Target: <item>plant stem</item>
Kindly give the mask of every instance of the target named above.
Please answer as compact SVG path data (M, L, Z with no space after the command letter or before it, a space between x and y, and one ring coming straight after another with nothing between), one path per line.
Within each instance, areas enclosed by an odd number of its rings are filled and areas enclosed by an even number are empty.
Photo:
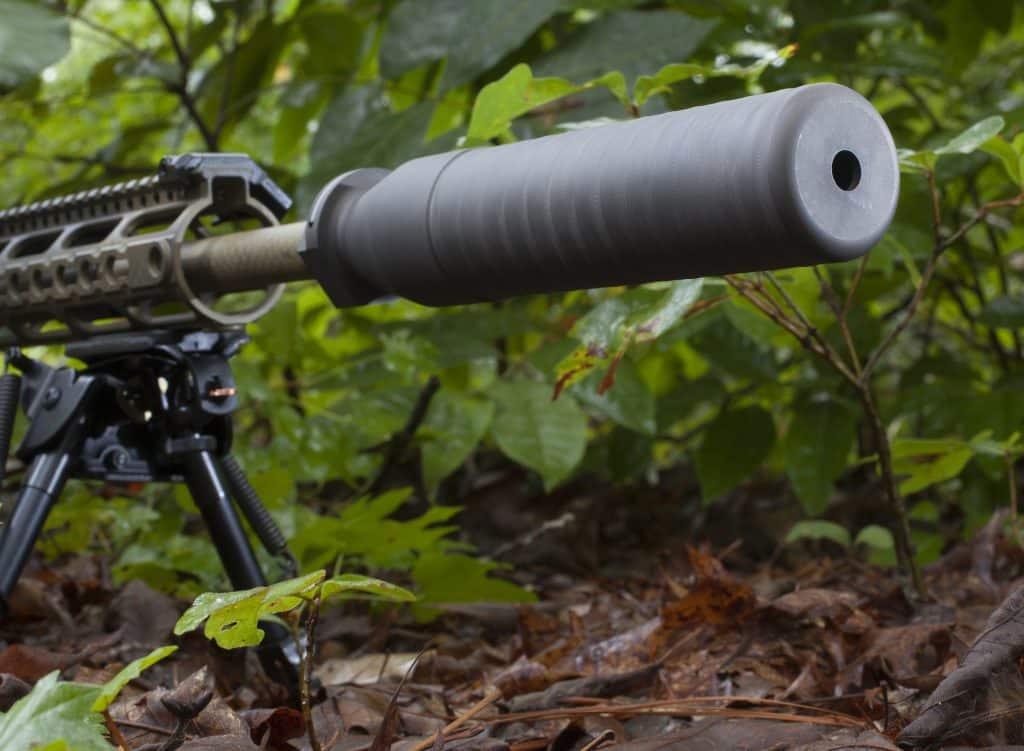
M909 573L914 590L920 595L925 596L927 592L915 558L910 533L909 517L904 499L897 486L892 461L891 447L885 427L877 409L870 384L865 382L858 390L864 413L867 418L873 434L879 462L879 471L887 501L895 516L894 533L894 540L898 562L902 570Z
M310 691L312 668L315 650L315 631L318 620L321 601L321 591L319 587L310 605L305 627L305 646L301 649L302 657L300 668L299 688L301 709L310 745L311 751L323 751L321 743L316 732L312 714Z
M107 729L110 734L111 738L118 747L118 751L130 751L130 747L117 725L112 718L108 710L104 709L102 715Z

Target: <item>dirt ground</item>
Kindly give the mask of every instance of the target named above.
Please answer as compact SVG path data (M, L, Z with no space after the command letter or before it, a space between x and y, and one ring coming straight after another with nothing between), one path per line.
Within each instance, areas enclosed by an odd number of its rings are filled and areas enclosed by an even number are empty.
M616 491L574 486L553 497L522 493L520 478L510 475L470 495L463 526L482 551L511 564L509 576L538 592L537 605L452 604L431 622L417 622L407 610L353 606L324 610L318 628L314 723L323 750L593 751L614 746L629 751L896 749L895 739L982 631L993 609L1024 577L1024 550L1003 533L1003 516L926 568L927 600L909 598L897 576L829 543L779 544L794 509L773 499L776 488L746 488L741 498L702 511L671 487ZM36 559L19 587L10 620L0 627L0 710L6 710L38 678L58 668L67 679L97 683L157 645L172 643L171 628L185 605L136 581L115 587L103 560L79 556L51 562ZM198 635L180 639L181 651L134 681L110 711L123 747L136 751L272 749L276 751L312 749L300 715L280 686L265 678L253 653L219 651ZM971 713L961 713L932 748L1015 748L1024 742L1024 681L1017 661L978 688ZM214 699L202 709L202 695L213 687Z

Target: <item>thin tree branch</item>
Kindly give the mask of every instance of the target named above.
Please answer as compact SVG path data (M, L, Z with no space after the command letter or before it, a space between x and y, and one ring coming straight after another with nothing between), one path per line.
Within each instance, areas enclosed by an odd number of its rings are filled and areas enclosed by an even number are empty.
M150 0L150 4L153 8L165 30L166 34L181 68L183 81L186 77L191 70L192 65L190 57L182 46L179 40L176 32L159 0Z
M208 126L198 109L197 101L188 89L188 81L192 63L188 55L182 46L174 29L159 0L149 0L164 29L179 65L179 81L166 83L167 90L178 96L190 119L199 131L207 149L211 151L219 151L218 137L216 132Z
M440 380L435 376L431 376L422 389L412 410L403 428L391 438L387 445L387 451L376 475L370 483L363 489L363 494L373 495L381 491L388 476L394 467L401 459L409 445L413 440L416 432L427 415L431 401L440 387Z
M823 295L835 315L855 373L859 379L862 366L852 336L848 323L846 306L840 302L838 295L831 283L818 266L814 266L813 270L817 278Z

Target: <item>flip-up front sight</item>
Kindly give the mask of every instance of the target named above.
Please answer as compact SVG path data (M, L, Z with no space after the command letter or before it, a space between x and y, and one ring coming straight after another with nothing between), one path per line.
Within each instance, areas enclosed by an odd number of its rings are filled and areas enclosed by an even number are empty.
M12 331L8 342L61 341L138 328L223 328L245 323L271 308L284 282L311 277L321 284L337 306L356 306L394 295L435 306L501 299L522 294L626 284L841 261L862 255L880 239L892 219L899 191L898 164L891 136L876 110L855 91L833 84L818 84L490 148L462 150L412 160L394 170L362 169L339 176L320 192L307 223L220 233L224 226L276 225L289 201L255 165L239 155L188 155L167 161L158 177L0 213L0 322ZM240 311L226 312L217 303L225 294L265 289L265 297Z

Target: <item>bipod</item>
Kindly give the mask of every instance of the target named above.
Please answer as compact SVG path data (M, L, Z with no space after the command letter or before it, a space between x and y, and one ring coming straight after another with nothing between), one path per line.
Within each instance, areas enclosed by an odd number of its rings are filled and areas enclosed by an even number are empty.
M19 399L29 424L16 454L26 465L25 479L0 535L0 617L6 613L9 598L49 514L68 479L87 479L118 483L184 482L200 511L233 587L240 590L262 586L267 583L236 509L236 504L270 554L283 558L293 576L297 568L281 532L229 451L232 437L232 414L238 403L235 382L229 361L248 339L243 331L175 333L166 330L95 337L66 347L67 355L85 362L85 368L51 367L14 349L8 353L8 364L19 368L21 377L9 372L0 377L0 481L6 461ZM286 628L270 622L258 654L268 675L295 690L299 654Z

